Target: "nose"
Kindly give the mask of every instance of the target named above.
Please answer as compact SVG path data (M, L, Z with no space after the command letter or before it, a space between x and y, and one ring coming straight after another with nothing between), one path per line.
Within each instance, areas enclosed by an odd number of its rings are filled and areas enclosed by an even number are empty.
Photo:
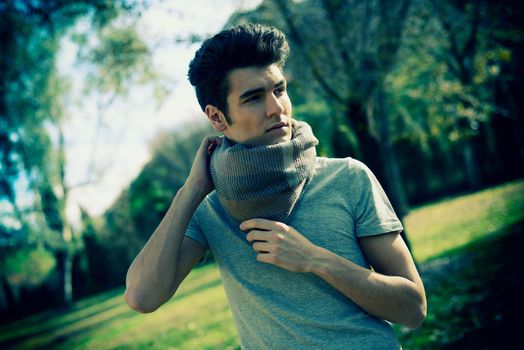
M276 97L274 93L270 93L268 97L267 106L267 116L268 118L272 118L276 116L278 117L279 116L284 112L284 108L281 102L277 96Z

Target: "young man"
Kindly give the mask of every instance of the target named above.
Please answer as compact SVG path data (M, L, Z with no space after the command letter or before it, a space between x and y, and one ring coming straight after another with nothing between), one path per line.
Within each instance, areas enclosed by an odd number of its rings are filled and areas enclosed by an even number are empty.
M411 256L399 233L402 227L380 185L366 166L353 159L332 159L316 157L315 148L317 141L308 125L292 119L292 104L286 92L286 83L282 68L289 51L284 35L279 30L258 25L243 25L222 32L204 42L190 65L189 77L196 90L199 102L211 123L224 137L208 137L201 144L186 182L178 192L164 218L130 268L127 277L126 301L132 308L141 312L152 312L172 297L182 281L207 250L211 250L219 268L243 349L396 349L400 347L389 322L396 322L415 329L423 322L427 311L424 288Z

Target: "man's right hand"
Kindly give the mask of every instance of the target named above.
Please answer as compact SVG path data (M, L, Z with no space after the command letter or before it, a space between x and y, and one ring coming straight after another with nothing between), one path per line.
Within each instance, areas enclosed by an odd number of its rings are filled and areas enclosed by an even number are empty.
M203 197L204 197L214 189L214 185L211 177L209 165L211 155L214 150L222 141L222 137L209 136L204 138L198 150L192 165L192 168L184 186L196 191Z

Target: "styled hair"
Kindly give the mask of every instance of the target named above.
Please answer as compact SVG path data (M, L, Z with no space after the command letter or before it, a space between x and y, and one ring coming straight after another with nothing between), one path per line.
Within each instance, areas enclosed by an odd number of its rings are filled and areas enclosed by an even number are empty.
M204 41L202 45L198 50L189 65L188 77L190 82L195 88L197 99L203 111L208 104L214 105L224 113L229 123L227 100L230 89L228 76L233 69L255 66L261 67L276 63L282 70L289 53L289 47L284 34L276 28L257 24L243 24L223 31Z

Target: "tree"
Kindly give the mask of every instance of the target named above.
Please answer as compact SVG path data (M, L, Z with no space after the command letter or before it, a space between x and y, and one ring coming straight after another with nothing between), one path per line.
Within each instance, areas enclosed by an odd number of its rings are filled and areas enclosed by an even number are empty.
M0 133L2 166L0 170L0 200L9 204L9 209L2 214L13 231L22 231L20 242L26 245L42 245L54 252L61 281L61 299L64 306L72 302L72 287L71 276L73 257L78 246L65 211L71 186L66 180L66 169L65 140L62 124L66 118L64 102L69 88L67 82L57 71L56 60L61 40L80 18L87 19L91 29L97 37L97 45L88 51L84 50L84 58L90 60L95 73L91 75L90 82L104 93L116 96L126 94L125 86L138 78L141 82L153 78L149 51L131 27L116 27L111 24L122 14L132 14L141 9L141 5L130 5L127 1L113 2L98 0L70 1L53 0L44 2L15 1L0 5L0 35L2 47L0 51Z
M414 1L407 22L397 63L387 78L397 138L402 143L421 150L423 154L416 169L408 174L426 172L417 194L435 192L442 193L444 187L450 188L473 189L487 179L507 177L508 169L503 169L503 160L509 156L511 163L521 163L518 149L500 149L500 140L512 139L513 133L519 141L522 127L515 124L504 132L497 131L494 125L497 121L516 118L517 111L509 112L506 101L497 101L497 91L509 81L519 81L515 76L504 74L504 67L517 66L515 55L518 47L518 27L509 24L503 14L514 7L510 1L501 3L479 2L448 2ZM435 6L439 7L437 16Z
M472 141L475 131L478 127L478 123L486 120L491 112L485 106L492 106L485 103L488 98L479 96L482 91L479 87L486 79L480 79L476 59L480 52L488 48L482 46L487 43L480 40L481 32L486 27L481 24L492 14L487 14L488 9L485 2L450 1L446 2L431 1L432 6L447 37L445 61L450 72L460 84L460 88L454 97L459 101L454 104L457 108L450 114L455 120L454 126L461 139L465 167L470 188L474 189L480 187L481 181Z

